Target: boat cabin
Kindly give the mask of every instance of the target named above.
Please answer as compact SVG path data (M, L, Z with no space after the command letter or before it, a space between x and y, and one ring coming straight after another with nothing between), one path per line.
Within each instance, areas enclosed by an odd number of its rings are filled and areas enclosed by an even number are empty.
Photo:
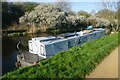
M59 52L65 51L72 47L77 45L81 45L85 42L90 42L88 41L94 40L100 38L105 35L105 29L99 28L100 29L95 29L89 32L82 31L73 33L69 33L63 34L61 36L53 37L55 36L41 37L32 38L31 41L30 39L28 43L29 47L29 52L35 54L39 54L37 55L44 58L48 58L54 55Z

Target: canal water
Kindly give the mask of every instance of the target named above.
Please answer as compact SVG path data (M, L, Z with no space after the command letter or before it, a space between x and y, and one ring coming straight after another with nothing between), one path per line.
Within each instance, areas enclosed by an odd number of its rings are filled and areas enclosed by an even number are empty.
M29 34L25 36L19 37L3 37L2 40L2 75L6 74L8 72L12 71L16 69L15 65L16 59L17 61L16 57L19 51L18 51L16 46L19 41L21 40L22 43L20 45L20 49L24 51L28 51L28 40L29 40L34 37L47 36L53 35L51 34L43 33L41 34Z

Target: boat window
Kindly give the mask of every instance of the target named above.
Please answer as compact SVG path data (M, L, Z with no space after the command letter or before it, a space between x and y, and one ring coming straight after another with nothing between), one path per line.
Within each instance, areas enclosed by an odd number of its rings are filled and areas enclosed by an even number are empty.
M78 41L78 46L81 42L81 38L79 38Z
M68 48L71 48L72 47L71 43L72 44L69 40L68 44Z
M32 42L29 42L29 46L30 44L29 48L32 52L33 51L33 47Z

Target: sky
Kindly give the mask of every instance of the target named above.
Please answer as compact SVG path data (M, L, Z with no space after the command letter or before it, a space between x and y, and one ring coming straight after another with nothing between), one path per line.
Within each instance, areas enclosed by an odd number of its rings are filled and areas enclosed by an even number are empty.
M71 6L71 9L76 12L80 11L81 10L85 11L89 13L93 10L95 10L97 13L101 8L100 3L104 1L110 1L108 2L116 1L120 1L118 0L65 0L63 1L70 2ZM61 1L59 0L8 0L6 1L13 2L34 2L32 1L37 2L46 2L44 3L50 2Z
M115 1L113 2L119 1L120 1L120 0L6 0L9 1L17 1L30 2L34 2L32 1L37 2L52 2L59 1L72 2L100 2L104 1L108 2L112 2Z
M97 11L96 12L100 10L101 9L99 3L100 2L73 2L71 3L72 7L72 10L76 12L80 11L81 10L91 13L90 12L93 10Z

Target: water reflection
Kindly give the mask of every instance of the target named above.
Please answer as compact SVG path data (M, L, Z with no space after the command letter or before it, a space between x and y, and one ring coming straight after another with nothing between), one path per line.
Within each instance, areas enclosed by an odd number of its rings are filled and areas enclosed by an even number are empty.
M53 34L43 33L41 34L29 34L25 36L19 37L3 37L2 40L2 75L3 75L8 72L13 70L17 67L15 67L16 57L18 53L18 51L16 47L17 43L21 40L22 44L20 45L20 49L23 50L28 50L28 40L29 40L34 37L47 36L49 36Z
M13 68L15 68L14 62L15 64L16 59L17 58L15 58L17 54L16 50L17 52L16 47L17 41L13 40L15 39L9 38L3 38L2 41L2 72L3 74L9 71L13 70Z

